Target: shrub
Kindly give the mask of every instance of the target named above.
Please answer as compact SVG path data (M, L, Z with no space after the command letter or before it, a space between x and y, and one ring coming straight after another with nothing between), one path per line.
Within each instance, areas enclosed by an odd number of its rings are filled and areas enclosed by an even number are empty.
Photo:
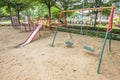
M83 30L84 35L86 35L87 32L87 36L91 36L96 37L96 35L99 35L97 37L104 38L106 33L106 29L102 28L101 30L103 29L104 31L99 31L97 32L93 30ZM64 28L58 27L57 29L58 31L67 32L75 33L76 34L80 34L80 30L76 29L73 29L69 28L68 31L66 31L66 28ZM120 35L118 34L112 33L112 39L115 40L120 40ZM109 40L111 38L109 33L108 38ZM114 29L113 31L115 31ZM120 31L119 29L118 31Z
M103 26L105 26L109 23L107 22L101 22L102 27Z

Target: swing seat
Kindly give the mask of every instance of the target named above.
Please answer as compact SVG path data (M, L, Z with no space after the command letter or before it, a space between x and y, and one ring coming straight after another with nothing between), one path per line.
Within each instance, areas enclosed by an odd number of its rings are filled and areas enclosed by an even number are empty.
M85 45L84 48L85 49L89 51L94 52L94 48L88 47L90 46Z
M67 41L65 42L67 46L72 46L73 44L73 42L69 41Z

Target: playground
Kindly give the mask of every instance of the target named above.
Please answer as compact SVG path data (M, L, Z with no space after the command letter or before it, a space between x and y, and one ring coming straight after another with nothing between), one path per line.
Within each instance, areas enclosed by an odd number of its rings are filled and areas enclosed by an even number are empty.
M93 0L72 0L74 1L66 0L47 0L43 1L43 0L36 1L31 2L31 0L25 0L27 1L21 0L14 0L10 1L4 0L0 2L0 17L0 80L120 80L120 46L119 48L120 41L120 8L119 1Z
M102 64L100 73L98 76L96 72L100 53L99 49L92 53L82 48L84 44L84 36L82 35L73 34L74 42L74 46L70 48L66 47L65 40L69 39L68 33L60 32L59 32L54 45L54 47L50 47L51 42L54 34L53 32L49 32L46 34L50 34L49 36L45 37L38 38L37 40L24 47L14 48L14 46L21 42L25 40L26 38L30 33L31 32L23 33L22 33L18 30L16 30L11 27L1 27L0 32L1 39L0 42L0 80L81 80L119 80L120 78L120 59L119 61L120 55L120 47L118 47L120 43L120 41L112 41L112 53L108 53L108 40L107 42ZM104 39L100 38L99 38L97 47L99 48ZM95 37L88 37L90 43L94 42Z

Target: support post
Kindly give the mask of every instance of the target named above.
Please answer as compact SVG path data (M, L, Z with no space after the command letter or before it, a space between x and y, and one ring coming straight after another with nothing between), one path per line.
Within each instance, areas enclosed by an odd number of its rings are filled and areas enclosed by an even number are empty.
M111 45L112 37L112 33L110 31L110 35L109 44L109 52L111 52Z
M107 36L108 38L108 33L112 31L112 27L113 19L114 11L115 7L112 7L111 10L109 21L107 30L104 40L102 47L101 54L100 52L100 57L98 65L97 73L98 75L100 71L101 61L102 63L102 58L104 50L106 44Z
M97 74L99 74L101 65L102 59L102 58L104 51L107 39L108 35L108 32L106 32L106 33L102 47L102 49L100 55L99 61L98 65Z
M83 23L84 25L83 20L84 15L83 14L83 9L82 11L82 22L81 27L80 34L83 35ZM82 4L83 4L82 6L84 10L84 1L85 0L83 0Z
M53 39L51 46L53 47L54 45L55 40L57 33L57 26L56 29Z

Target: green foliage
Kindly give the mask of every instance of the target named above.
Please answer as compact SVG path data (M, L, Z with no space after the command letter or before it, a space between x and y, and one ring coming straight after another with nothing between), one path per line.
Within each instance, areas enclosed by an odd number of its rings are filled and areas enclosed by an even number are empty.
M101 32L106 32L107 28L107 24L105 27L99 27L95 26L97 27L89 26L83 26L83 30L87 30L86 29L90 31L97 31L97 30ZM76 30L80 30L82 28L79 26L68 26L68 27ZM114 29L113 27L112 32L112 33L116 34L120 34L120 29ZM105 24L106 24L106 23L105 22Z
M7 9L9 9L5 6L3 7L1 7L0 10L0 15L5 15L3 14L7 15L9 14L9 13Z
M60 13L60 9L56 8L57 7L52 7L51 11L52 9L51 13L52 11L52 16L55 18L59 18Z
M55 0L38 0L39 3L43 3L44 4L48 7L48 6L51 7L55 4Z
M2 1L4 0L0 0L0 7L4 7L5 5L6 4Z
M2 3L4 7L5 6L8 8L6 10L10 12L11 12L12 9L12 12L21 11L31 7L33 3L33 2L30 1L32 0L2 0L1 2L0 0L1 5Z
M109 23L107 22L101 22L102 27L103 26L105 26Z
M111 3L120 2L119 0L110 0Z
M95 7L96 3L97 2L89 3L88 0L84 0L84 6L82 0L31 0L33 1L29 0L0 0L0 14L8 14L12 13L13 14L17 14L18 10L20 13L20 15L32 15L34 18L48 16L49 14L49 17L51 12L52 14L52 16L58 18L59 16L60 9L61 10L76 9L84 8L88 8L89 7L91 8ZM119 0L110 0L110 2L106 3L100 2L103 0L93 0L96 1L103 7L107 6L111 6L113 2L116 3L114 2L119 2ZM102 13L103 15L108 16L110 15L110 10L103 10ZM89 14L88 15L92 14L96 14L93 12L92 12ZM74 15L70 13L69 13L68 15ZM55 1L57 1L56 5L55 6ZM58 8L55 8L56 7Z
M80 3L81 0L59 0L58 3L57 5L56 3L57 7L58 7L63 10L76 9L74 8L79 6L76 6L81 4L81 1Z
M104 38L105 37L106 29L105 28L101 28L101 30L99 30L97 33L96 29L93 29L93 28L96 28L96 27L94 27L92 28L93 30L89 29L89 30L83 29L83 32L85 36L87 32L87 36L96 37L96 35L98 35L97 37L99 37L99 38ZM114 29L112 30L112 38L113 40L120 40L120 35L119 34L120 34L120 30L119 29ZM68 29L68 32L74 33L74 34L80 34L80 29L73 29L73 28L70 28ZM57 27L57 29L58 31L66 32L66 28ZM110 35L108 35L108 40L110 38ZM116 33L118 33L116 34ZM83 27L84 28L84 27ZM103 30L102 29L103 29ZM102 30L102 31L101 31Z
M120 16L118 16L114 19L115 23L115 26L120 27Z
M23 10L22 12L22 16L29 15L33 18L43 17L47 15L48 15L48 11L47 7L43 4L37 4L34 6L31 7L33 8L28 8L27 10Z
M47 9L48 7L49 18L51 18L51 7L54 6L54 5L56 1L57 0L39 0L39 2L45 5L46 5ZM51 23L51 20L50 21Z

